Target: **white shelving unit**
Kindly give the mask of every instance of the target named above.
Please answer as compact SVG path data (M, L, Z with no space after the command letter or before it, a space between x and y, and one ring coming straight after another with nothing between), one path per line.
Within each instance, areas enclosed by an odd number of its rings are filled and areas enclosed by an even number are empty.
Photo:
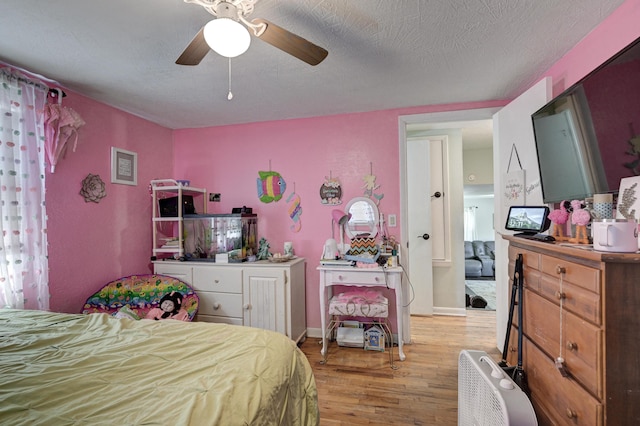
M153 238L152 261L158 258L169 257L180 259L184 258L184 196L188 195L192 196L195 209L197 214L206 214L206 189L185 186L173 179L160 179L151 181L152 197L152 214ZM177 197L177 212L176 216L165 216L161 215L159 200L171 197Z

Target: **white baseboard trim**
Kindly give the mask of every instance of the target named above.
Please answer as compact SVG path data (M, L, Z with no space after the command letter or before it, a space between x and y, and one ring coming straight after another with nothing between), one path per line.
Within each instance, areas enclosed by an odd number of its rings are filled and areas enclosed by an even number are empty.
M467 312L466 313L466 308L458 308L438 307L434 307L433 311L433 315L452 316L466 316Z
M320 328L307 328L307 337L312 338L322 338L322 329Z

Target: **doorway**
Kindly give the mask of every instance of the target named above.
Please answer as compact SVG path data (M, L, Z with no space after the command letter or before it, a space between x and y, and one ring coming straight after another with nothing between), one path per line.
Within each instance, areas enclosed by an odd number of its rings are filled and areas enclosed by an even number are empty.
M462 138L449 137L447 143L447 171L444 195L444 208L448 209L448 222L443 234L449 245L450 256L429 266L428 271L423 270L425 263L418 259L431 259L433 239L426 240L426 244L418 243L417 235L432 234L431 214L425 215L410 208L409 182L415 183L416 165L410 161L408 145L420 135L425 135L461 133L462 129L473 128L490 119L501 108L485 108L481 109L412 115L399 117L399 138L400 148L402 240L407 242L402 253L410 283L416 296L410 306L410 314L419 314L466 315L464 275L463 195L464 179L462 168ZM423 183L422 194L432 194L432 189L428 180ZM417 229L424 229L424 232L415 233Z

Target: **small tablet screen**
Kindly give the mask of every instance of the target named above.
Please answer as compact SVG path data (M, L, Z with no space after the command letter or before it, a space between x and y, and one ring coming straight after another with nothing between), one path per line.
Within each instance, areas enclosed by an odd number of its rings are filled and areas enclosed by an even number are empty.
M535 234L543 232L549 228L550 222L547 217L549 213L549 208L546 206L511 206L508 215L505 227L508 230L525 233L526 234Z

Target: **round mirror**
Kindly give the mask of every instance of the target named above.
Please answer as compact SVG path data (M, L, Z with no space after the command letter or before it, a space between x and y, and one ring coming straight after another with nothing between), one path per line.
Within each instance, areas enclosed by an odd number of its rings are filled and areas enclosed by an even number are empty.
M378 232L379 211L376 205L371 199L364 197L357 197L352 199L347 203L345 211L351 215L351 216L345 227L346 234L352 239L360 234L369 234L370 237L375 237Z

